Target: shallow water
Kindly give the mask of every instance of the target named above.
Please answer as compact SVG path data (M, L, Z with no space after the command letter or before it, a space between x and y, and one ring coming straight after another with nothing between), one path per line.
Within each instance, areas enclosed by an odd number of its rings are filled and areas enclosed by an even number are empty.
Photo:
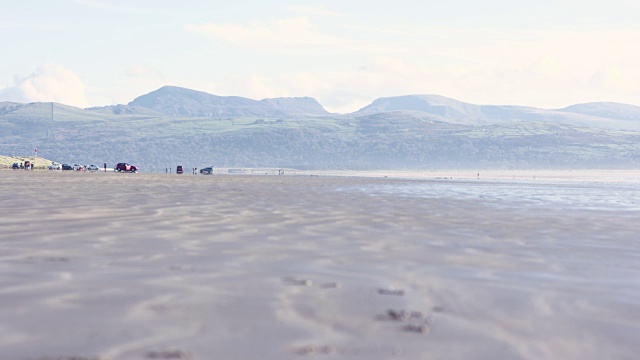
M493 206L506 208L519 207L526 207L534 209L543 208L550 208L568 210L587 210L640 211L640 183L539 181L512 181L456 180L452 179L393 183L371 185L356 189L374 196L383 194L407 197L420 197L484 202Z

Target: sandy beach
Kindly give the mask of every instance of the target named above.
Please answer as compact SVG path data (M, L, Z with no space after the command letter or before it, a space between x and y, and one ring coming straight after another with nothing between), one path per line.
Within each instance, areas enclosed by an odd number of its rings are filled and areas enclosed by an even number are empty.
M640 351L640 211L638 182L540 181L522 183L505 175L500 181L485 179L402 179L378 177L318 176L187 175L0 171L0 360L267 359L636 359Z

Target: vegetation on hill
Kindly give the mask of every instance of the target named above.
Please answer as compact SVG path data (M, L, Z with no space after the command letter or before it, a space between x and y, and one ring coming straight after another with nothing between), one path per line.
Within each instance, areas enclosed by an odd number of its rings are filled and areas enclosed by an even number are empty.
M452 99L430 96L414 96L383 99L353 114L339 115L300 115L301 108L321 113L325 111L311 98L270 99L261 101L222 97L176 88L162 88L150 104L137 99L128 105L85 109L50 103L34 103L30 104L0 103L0 154L28 154L38 147L40 155L62 162L89 164L128 162L138 165L142 171L160 171L179 164L189 167L217 166L222 167L280 167L306 169L421 169L450 168L627 168L640 166L640 132L632 106L596 105L551 111L522 107L480 106L460 103ZM223 116L201 113L205 107L215 103ZM253 112L265 106L275 111L259 117ZM616 117L604 118L603 108ZM180 115L168 115L177 110Z

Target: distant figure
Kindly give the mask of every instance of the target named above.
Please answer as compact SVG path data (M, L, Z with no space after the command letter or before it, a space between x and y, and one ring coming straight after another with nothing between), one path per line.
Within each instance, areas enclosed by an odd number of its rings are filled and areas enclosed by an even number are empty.
M106 173L107 169L107 164L105 161L104 166L104 170Z
M166 166L165 168L165 174L169 173L168 172L168 168Z
M23 163L21 161L20 165L20 169L24 169Z
M477 174L477 178L479 179L480 178L480 174L478 172Z

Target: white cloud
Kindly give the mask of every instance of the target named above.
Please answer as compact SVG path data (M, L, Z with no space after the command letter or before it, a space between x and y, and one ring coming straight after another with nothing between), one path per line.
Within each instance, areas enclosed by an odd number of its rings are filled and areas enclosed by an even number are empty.
M366 99L370 101L378 97L420 93L434 93L476 103L515 104L543 107L559 107L578 102L603 100L640 103L640 71L636 65L640 60L640 48L634 45L640 42L640 31L630 28L614 28L606 30L571 30L560 28L538 31L486 27L472 28L439 26L393 25L362 26L355 22L333 23L330 28L342 27L341 37L337 38L305 17L287 19L256 22L248 24L210 24L187 27L189 29L258 51L286 49L296 53L289 70L262 69L251 75L241 75L231 80L234 84L226 87L227 80L218 81L216 89L225 89L244 96L314 96L331 110L341 112L356 110ZM289 10L308 13L323 13L323 7L299 6ZM303 45L321 45L321 52L307 53ZM300 71L302 63L308 69Z
M79 76L72 71L56 64L46 64L39 67L35 72L28 76L23 78L17 77L14 79L15 85L0 90L0 99L8 101L21 102L56 102L85 108L88 104L85 93L85 85Z
M186 25L187 30L218 38L238 45L249 46L256 48L265 48L298 46L311 45L315 46L322 45L336 45L344 42L343 39L323 34L305 17L295 17L284 19L254 22L247 25L239 24L220 24L210 23L202 25Z

